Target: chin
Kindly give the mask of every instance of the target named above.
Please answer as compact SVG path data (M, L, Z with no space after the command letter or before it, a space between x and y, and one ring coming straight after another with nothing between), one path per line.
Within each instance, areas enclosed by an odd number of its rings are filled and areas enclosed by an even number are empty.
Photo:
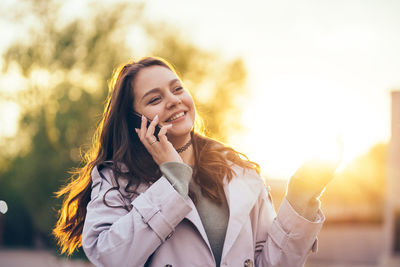
M168 137L172 137L174 138L188 136L186 135L190 134L191 131L189 130L187 131L172 131L168 133Z
M192 130L192 126L182 127L173 128L175 127L173 125L172 127L168 132L168 136L171 137L180 137L185 136L189 134L190 134L191 130Z

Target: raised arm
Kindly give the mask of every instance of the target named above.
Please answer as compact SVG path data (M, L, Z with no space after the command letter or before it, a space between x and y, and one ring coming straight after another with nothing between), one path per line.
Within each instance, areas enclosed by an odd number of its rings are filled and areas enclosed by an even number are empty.
M325 219L321 211L318 209L315 221L310 221L297 213L293 208L285 197L279 209L277 216L274 210L271 199L268 194L267 190L263 188L259 202L259 212L257 228L255 252L255 260L256 266L281 267L296 267L303 266L310 251L316 252L317 246L317 236Z

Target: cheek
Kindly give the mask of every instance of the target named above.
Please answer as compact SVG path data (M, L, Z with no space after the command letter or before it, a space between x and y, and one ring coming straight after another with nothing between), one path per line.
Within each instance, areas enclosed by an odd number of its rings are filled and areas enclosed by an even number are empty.
M191 94L186 94L184 97L183 101L187 107L188 106L190 108L191 112L194 112L194 103L193 98L189 95Z
M195 106L193 100L190 96L188 96L185 103L186 105L187 106L188 106L190 111L189 112L193 120L195 116Z
M156 106L152 107L153 106L150 106L144 109L142 114L146 117L152 120L157 115L162 116L162 109Z

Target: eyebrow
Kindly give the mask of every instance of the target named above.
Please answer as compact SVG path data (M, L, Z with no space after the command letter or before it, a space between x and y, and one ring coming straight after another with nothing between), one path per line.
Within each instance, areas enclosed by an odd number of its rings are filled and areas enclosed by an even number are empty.
M141 101L147 96L150 94L155 93L153 92L157 92L161 90L161 88L157 87L155 88L154 88L146 92L142 97L140 101ZM180 80L178 79L174 79L169 82L169 86L170 86L176 82Z

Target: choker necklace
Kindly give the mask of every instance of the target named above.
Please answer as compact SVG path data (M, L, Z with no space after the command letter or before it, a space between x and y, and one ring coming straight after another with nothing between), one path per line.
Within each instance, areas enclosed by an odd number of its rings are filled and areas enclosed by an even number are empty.
M188 149L189 147L192 143L192 139L190 139L185 145L175 150L179 153L181 153Z

